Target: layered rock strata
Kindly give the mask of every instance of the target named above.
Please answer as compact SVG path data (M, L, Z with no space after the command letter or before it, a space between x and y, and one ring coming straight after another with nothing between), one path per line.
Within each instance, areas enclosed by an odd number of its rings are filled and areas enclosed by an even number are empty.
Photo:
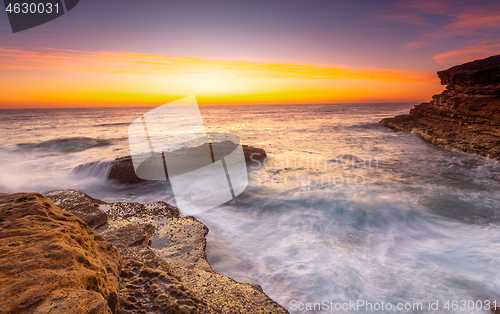
M496 160L500 160L500 55L471 62L438 72L438 76L441 80L441 85L447 85L446 89L440 94L434 95L431 102L418 105L411 109L409 114L383 119L380 123L395 131L411 132L419 135L424 139L435 144L469 153L475 154Z

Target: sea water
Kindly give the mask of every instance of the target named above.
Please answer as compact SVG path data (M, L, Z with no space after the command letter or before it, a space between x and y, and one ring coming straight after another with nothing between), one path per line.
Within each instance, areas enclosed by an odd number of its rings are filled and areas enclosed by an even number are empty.
M200 107L207 132L232 133L239 136L243 144L264 148L268 155L266 162L256 161L249 164L249 187L231 202L197 215L198 219L211 229L207 237L207 257L213 269L238 281L259 284L270 297L292 312L319 313L323 310L340 313L359 312L444 313L462 309L467 313L487 313L487 300L500 300L500 164L484 158L450 150L430 144L413 134L392 132L377 122L384 118L407 112L414 104L371 104L232 106ZM146 202L161 200L176 204L167 182L153 181L137 185L123 185L106 180L112 159L128 154L127 127L134 119L153 108L121 108L0 110L0 193L43 191L54 189L78 189L103 201Z

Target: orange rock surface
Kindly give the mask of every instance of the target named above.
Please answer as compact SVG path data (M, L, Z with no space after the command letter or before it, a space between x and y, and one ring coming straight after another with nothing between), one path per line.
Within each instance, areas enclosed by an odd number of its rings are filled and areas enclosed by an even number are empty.
M90 229L83 221L72 214L58 208L47 198L37 193L0 195L0 313L115 313L118 306L119 273L121 266L121 258L116 248Z

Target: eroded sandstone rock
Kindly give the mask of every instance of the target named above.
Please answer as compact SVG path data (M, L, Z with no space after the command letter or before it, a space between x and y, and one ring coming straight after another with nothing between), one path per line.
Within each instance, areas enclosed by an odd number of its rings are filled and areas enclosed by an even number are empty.
M215 273L207 262L205 251L206 245L205 235L210 231L200 222L193 217L180 217L178 209L164 202L155 202L146 204L132 203L102 203L98 206L107 213L109 220L106 224L95 229L108 241L118 248L123 259L118 296L120 301L117 313L129 314L134 313L281 313L288 313L285 309L268 297L258 285L245 284L239 283L223 275ZM71 197L81 198L83 193L69 190L65 191L49 192L50 194L65 195L70 199L64 201L58 197L60 204L72 204Z
M118 306L119 277L121 266L121 258L116 248L105 240L102 236L95 233L80 219L74 215L55 206L50 200L38 193L20 193L0 196L0 308L2 313L116 313Z
M180 280L180 278L172 273L171 266L160 258L150 249L146 247L135 247L131 248L125 248L120 251L124 257L125 261L121 274L120 292L119 293L120 303L119 314L146 313L220 313L221 311ZM152 263L155 259L158 263ZM163 268L158 266L163 264Z

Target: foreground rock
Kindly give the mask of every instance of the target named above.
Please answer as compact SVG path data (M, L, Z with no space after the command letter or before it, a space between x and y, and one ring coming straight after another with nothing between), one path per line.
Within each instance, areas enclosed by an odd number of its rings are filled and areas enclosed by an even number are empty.
M107 223L108 215L98 207L106 203L99 200L94 199L87 195L78 191L70 190L63 190L63 191L51 193L51 199L58 207L63 208L83 220L89 227L94 229Z
M425 103L415 106L408 115L401 115L394 118L383 119L380 123L396 131L412 132L419 135L429 142L449 148L483 156L491 159L500 160L500 55L453 67L448 70L437 72L442 84L448 87L440 94L433 96L433 100L429 103Z
M118 294L120 304L116 313L287 313L287 311L263 293L259 286L239 283L225 276L215 273L207 262L205 253L207 228L193 217L180 217L178 209L164 202L155 202L147 204L131 203L106 203L96 200L98 209L105 211L109 218L106 224L96 228L96 232L100 233L104 238L118 248L123 259ZM45 193L59 205L82 203L90 198L82 192L71 190L62 190Z
M114 180L120 183L140 183L146 181L136 176L133 165L131 156L124 156L126 157L117 158L115 161L108 174L108 179ZM260 161L266 158L267 156L266 152L262 149L246 145L243 145L243 150L245 158L247 165L251 165L256 160ZM179 150L180 155L181 154L186 152L182 151L187 149L183 149Z
M37 193L4 195L0 197L0 308L3 313L116 313L118 306L119 276L121 268L121 258L116 248L90 229L83 221L70 213L57 208L50 200Z

